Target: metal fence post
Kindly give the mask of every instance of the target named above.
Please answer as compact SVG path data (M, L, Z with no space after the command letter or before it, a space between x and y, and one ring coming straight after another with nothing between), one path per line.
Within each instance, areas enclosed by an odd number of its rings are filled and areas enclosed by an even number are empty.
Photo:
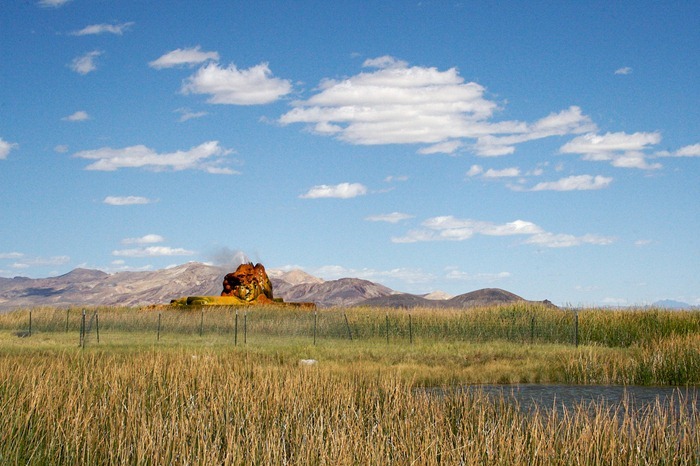
M348 334L350 340L352 341L353 339L351 330L348 320L347 315L345 312L343 313L345 321Z
M578 313L579 312L575 311L574 326L574 339L575 347L578 348L579 344L579 320Z
M316 345L317 331L317 311L314 311L314 319L313 338L313 342L314 346Z

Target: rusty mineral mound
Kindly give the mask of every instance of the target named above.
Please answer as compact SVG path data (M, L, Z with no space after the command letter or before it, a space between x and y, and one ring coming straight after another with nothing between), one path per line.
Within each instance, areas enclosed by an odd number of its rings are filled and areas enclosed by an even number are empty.
M220 306L241 305L285 305L299 307L315 308L315 303L284 303L282 299L274 299L273 294L273 287L263 265L259 263L254 266L252 263L245 263L238 266L235 272L230 273L225 276L223 282L223 289L220 296L191 296L170 301L171 305L182 306L189 306L216 305Z

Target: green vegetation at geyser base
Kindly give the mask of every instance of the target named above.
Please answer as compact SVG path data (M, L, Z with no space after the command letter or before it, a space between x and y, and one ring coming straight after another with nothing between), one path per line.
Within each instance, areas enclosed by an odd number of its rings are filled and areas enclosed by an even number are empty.
M309 312L256 308L245 311L232 309L165 311L112 308L87 309L85 337L80 341L82 309L31 309L0 315L0 464L699 464L700 456L697 408L657 405L636 413L625 404L615 409L596 403L562 411L542 409L526 413L510 400L495 399L477 391L450 390L469 383L661 384L696 385L700 380L700 312L653 310L581 310L576 319L571 311L521 305L476 310L437 310L332 309ZM298 364L302 358L319 361L310 367ZM439 396L422 387L443 387Z

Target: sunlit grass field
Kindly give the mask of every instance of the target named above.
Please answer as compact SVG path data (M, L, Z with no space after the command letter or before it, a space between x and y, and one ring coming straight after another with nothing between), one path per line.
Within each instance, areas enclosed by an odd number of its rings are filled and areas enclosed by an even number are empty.
M394 310L358 308L309 311L252 308L245 311L231 308L182 311L100 308L85 309L85 336L81 339L82 309L34 309L26 310L0 315L0 464L576 464L699 464L700 456L699 414L694 407L658 405L635 415L625 405L612 409L601 404L560 411L544 409L525 413L514 402L452 388L475 383L541 383L671 385L700 385L700 313L688 311L642 310L580 310L576 319L570 310L517 306L474 310ZM426 388L441 387L440 395ZM299 364L312 358L314 365Z

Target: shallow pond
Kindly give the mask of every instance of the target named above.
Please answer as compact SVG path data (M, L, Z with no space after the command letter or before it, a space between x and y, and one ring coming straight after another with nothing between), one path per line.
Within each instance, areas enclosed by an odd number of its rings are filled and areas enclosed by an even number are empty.
M476 385L461 387L467 391L480 391L492 397L497 398L503 396L505 400L511 400L515 402L525 411L540 409L563 411L565 407L569 411L578 406L601 405L606 408L613 409L625 406L637 412L642 412L652 408L658 403L663 407L677 410L681 405L691 412L700 412L700 387L680 387L612 386L553 385L531 384L522 385Z

